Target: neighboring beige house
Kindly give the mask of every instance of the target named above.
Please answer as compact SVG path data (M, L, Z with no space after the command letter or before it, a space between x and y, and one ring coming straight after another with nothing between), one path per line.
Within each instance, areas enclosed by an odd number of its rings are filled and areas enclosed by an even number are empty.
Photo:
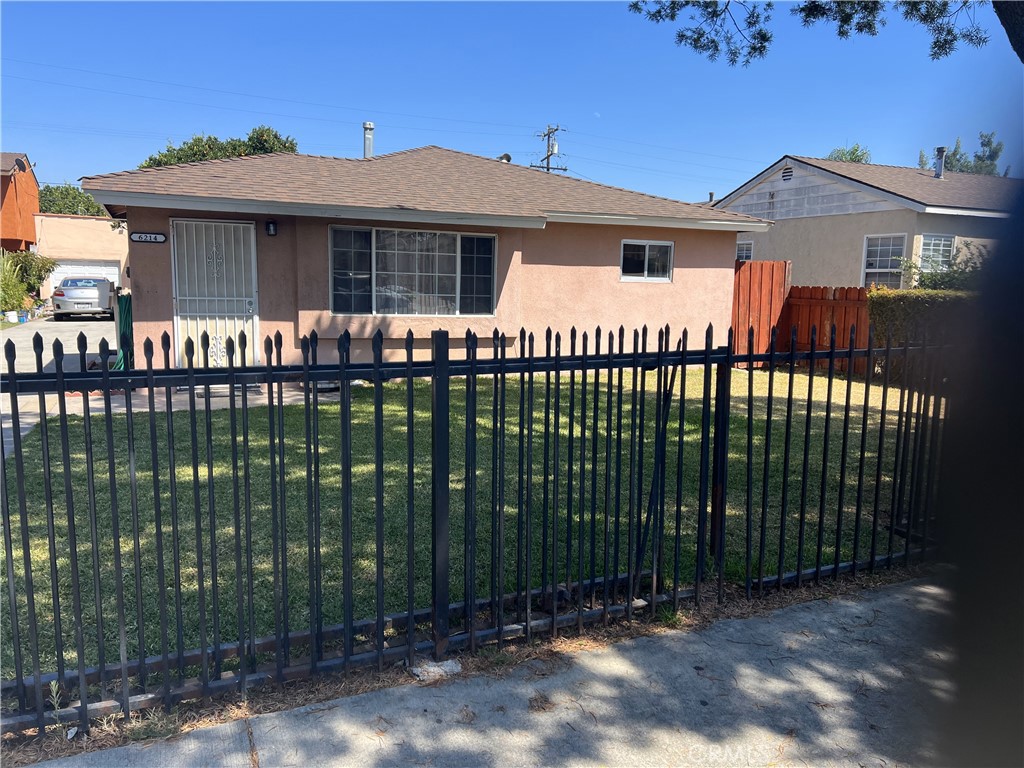
M263 337L282 332L286 362L299 360L299 338L315 329L322 340L320 360L337 359L336 340L346 329L353 334L353 360L369 359L371 336L380 328L390 355L401 353L406 332L412 329L424 352L432 329L447 329L456 348L468 329L488 337L496 327L513 338L522 326L538 335L542 351L544 330L605 330L670 324L676 333L687 327L700 336L711 321L724 337L731 314L736 231L765 231L771 224L752 217L560 176L497 160L431 146L376 157L349 159L278 153L85 177L81 186L115 215L128 218L136 356L140 361L142 339L171 331L180 365L184 338L210 332L213 364L222 364L224 341L242 330L259 341L250 347L258 361L263 355Z
M66 277L102 277L121 287L128 288L129 282L127 272L128 238L123 226L118 227L119 222L108 217L103 217L41 213L35 213L36 251L42 255L57 261L57 268L50 278L41 288L41 298L46 299L52 294L53 287Z
M907 287L911 279L903 265L907 258L926 271L948 263L958 250L983 254L999 239L1017 195L1024 191L1024 182L1017 179L948 172L939 175L933 170L832 161L787 155L714 204L717 210L746 214L776 222L768 231L741 232L737 237L737 259L791 260L793 284L842 287L880 285Z

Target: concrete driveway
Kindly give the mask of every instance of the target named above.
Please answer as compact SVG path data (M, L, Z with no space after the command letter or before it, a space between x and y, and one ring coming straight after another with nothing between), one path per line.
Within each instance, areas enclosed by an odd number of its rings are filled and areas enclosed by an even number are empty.
M32 341L37 333L43 337L42 363L44 371L55 371L52 344L59 339L64 347L65 355L63 368L65 372L81 371L81 362L78 350L78 335L84 333L87 340L86 366L99 357L99 344L101 339L106 338L113 352L117 351L116 326L112 320L97 318L83 317L57 322L51 317L39 319L0 331L0 347L5 347L9 339L15 343L15 373L33 373L38 370ZM19 432L24 435L38 423L41 416L38 395L24 395L17 398L20 415ZM12 400L6 393L0 399L0 429L5 456L13 450L12 419ZM56 397L51 395L45 398L45 410L50 413L56 406ZM0 371L8 374L8 363L5 353L0 363Z
M78 335L84 332L88 342L87 361L98 357L100 340L105 337L115 353L118 343L115 323L110 319L80 316L73 319L57 322L52 317L39 319L0 331L4 346L9 338L16 344L16 372L21 373L33 372L37 370L33 346L33 339L36 333L42 334L44 344L43 355L44 370L51 371L55 369L52 350L53 342L58 339L62 342L65 352L64 370L68 372L80 370L78 350ZM1 367L4 374L8 372L8 364L5 356Z

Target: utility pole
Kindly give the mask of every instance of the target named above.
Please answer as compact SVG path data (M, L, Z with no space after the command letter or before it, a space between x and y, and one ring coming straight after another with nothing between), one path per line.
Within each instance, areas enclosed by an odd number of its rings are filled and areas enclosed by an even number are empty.
M531 164L529 167L543 169L549 173L553 170L558 171L568 171L568 168L563 166L553 166L551 163L553 157L558 155L558 145L555 137L558 131L564 131L559 125L553 126L548 125L546 131L537 134L538 138L546 139L546 153L540 164Z

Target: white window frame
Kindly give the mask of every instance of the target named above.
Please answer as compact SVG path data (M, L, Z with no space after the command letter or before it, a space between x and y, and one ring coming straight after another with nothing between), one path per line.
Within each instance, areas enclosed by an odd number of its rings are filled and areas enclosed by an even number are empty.
M623 239L620 243L620 282L671 283L674 270L674 241L664 241L629 239ZM649 258L649 253L645 248L652 245L661 246L669 246L669 252L668 277L647 277ZM628 275L623 273L624 255L624 247L628 244L645 246L644 276Z
M736 245L737 249L736 256L736 260L741 261L752 261L753 259L754 245L753 241L737 241ZM743 245L750 246L750 254L748 258L744 259L740 259L739 254L739 246Z
M869 272L872 274L900 272L900 288L903 284L903 271L902 266L899 270L887 269L877 269L867 270L868 243L870 239L890 237L890 238L903 237L903 256L901 261L906 260L907 237L907 233L878 233L874 234L865 235L862 253L862 279L861 283L862 287L869 287L868 276Z
M926 268L924 256L925 242L925 238L947 238L951 240L950 253L950 265L956 252L957 244L957 236L952 234L934 233L922 233L921 238L921 248L918 257L918 267L923 272L931 272L936 270Z
M495 318L498 303L497 286L499 239L497 233L485 232L461 232L431 229L409 229L396 226L388 227L345 225L330 225L328 229L327 244L327 304L330 315L334 317L416 317L439 318L464 317ZM376 278L377 234L379 230L391 230L405 232L455 235L456 239L456 312L451 314L414 314L378 313L376 306ZM333 310L333 230L365 231L370 230L371 236L371 313L338 313ZM460 310L461 302L461 236L474 237L489 237L494 239L494 268L492 274L492 309L490 314L475 313L463 315Z

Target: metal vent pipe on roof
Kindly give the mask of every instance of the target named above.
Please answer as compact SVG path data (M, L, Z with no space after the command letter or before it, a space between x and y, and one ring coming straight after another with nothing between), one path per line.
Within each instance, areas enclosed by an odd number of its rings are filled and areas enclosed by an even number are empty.
M944 162L947 151L947 147L937 147L935 151L936 152L935 173L935 178L940 179L944 179Z
M364 137L364 159L373 158L373 140L374 122L364 122L363 125Z

